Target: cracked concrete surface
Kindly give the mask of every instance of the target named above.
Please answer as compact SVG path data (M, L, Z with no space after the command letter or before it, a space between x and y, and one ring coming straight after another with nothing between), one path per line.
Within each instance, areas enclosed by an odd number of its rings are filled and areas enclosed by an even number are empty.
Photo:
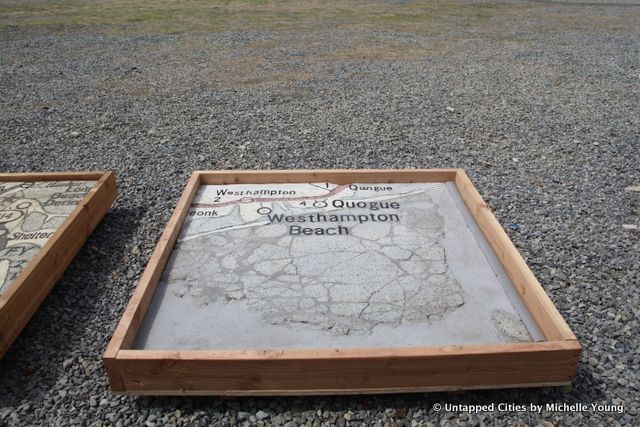
M159 284L136 345L142 348L299 348L450 344L465 342L499 342L528 341L532 338L479 246L445 185L435 184L395 184L392 192L345 191L327 198L328 206L321 208L301 208L298 203L283 201L257 205L227 201L214 217L192 217L186 222ZM356 214L363 209L332 208L331 201L338 198L345 200L393 200L399 203L398 220L343 224L349 227L348 235L290 235L289 223L271 223L262 215L255 215L256 207L269 207L273 212L294 215L316 213ZM200 190L194 205L215 199L212 185ZM336 224L316 223L314 227L328 227Z
M426 321L433 316L440 316L464 304L462 289L448 271L445 253L439 242L443 234L443 221L428 194L424 193L401 198L403 204L402 223L380 222L354 225L350 235L299 237L290 236L286 226L278 224L219 233L181 242L176 246L170 267L165 272L163 281L174 284L172 292L181 297L188 293L205 305L223 300L240 300L250 309L262 314L263 319L273 324L298 323L344 335L354 332L370 332L377 324L396 325ZM196 269L192 268L205 254L209 258Z

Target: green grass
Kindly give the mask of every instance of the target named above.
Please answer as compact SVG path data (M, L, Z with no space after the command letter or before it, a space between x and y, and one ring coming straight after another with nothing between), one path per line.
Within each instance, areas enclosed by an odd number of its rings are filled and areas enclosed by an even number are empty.
M501 29L507 22L516 27L528 27L535 31L547 32L568 30L589 30L594 28L615 29L629 24L620 18L594 15L588 18L571 8L553 13L538 4L530 3L511 4L489 3L476 3L470 0L425 0L398 4L372 0L127 0L0 0L0 28L9 26L28 27L49 27L56 30L89 26L93 30L122 33L153 33L186 32L196 33L256 30L282 31L297 30L305 31L342 29L351 30L371 29L410 32L431 35L447 34L457 27L477 31L483 37L500 37ZM640 19L639 9L629 9L629 18Z
M214 32L234 30L299 30L323 28L368 28L428 32L449 18L462 18L466 23L499 15L502 9L490 4L479 5L460 1L425 1L403 4L389 4L377 1L299 0L284 1L262 0L141 0L136 1L122 0L85 1L61 0L52 2L41 0L0 0L0 26L20 26L24 27L47 26L55 27L78 26L96 26L109 31L170 32Z

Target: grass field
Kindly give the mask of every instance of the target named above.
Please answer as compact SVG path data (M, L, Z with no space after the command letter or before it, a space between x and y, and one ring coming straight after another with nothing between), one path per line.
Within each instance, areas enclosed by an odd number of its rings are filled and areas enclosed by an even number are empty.
M557 16L539 11L537 5L528 3L504 5L499 3L484 3L461 1L444 1L440 0L425 2L379 1L263 0L145 0L135 1L117 0L87 1L65 0L54 1L32 0L23 1L3 0L0 4L0 27L13 26L25 27L44 26L62 28L89 25L96 26L105 31L114 32L170 33L175 32L214 32L240 30L302 30L326 28L331 29L367 29L438 33L455 28L476 27L493 18L516 20L520 17L537 15L541 18L551 19L551 28L594 25L615 26L616 22L608 21L587 22L579 16Z
M186 33L191 40L185 42L187 49L198 49L199 35L226 32L266 31L272 34L271 40L253 43L256 51L241 59L231 57L223 60L231 71L225 80L247 84L264 80L264 76L247 75L247 62L264 62L260 52L270 52L281 43L277 37L289 34L309 35L286 43L298 48L306 58L314 61L357 60L375 60L392 61L417 59L436 54L444 54L459 51L473 38L527 44L527 34L538 34L599 29L609 31L627 27L631 18L596 14L585 16L583 9L557 11L542 4L528 3L471 2L462 0L443 1L364 0L360 1L316 0L141 0L137 1L117 0L88 1L68 0L0 0L0 30L12 28L27 31L66 32L90 31L118 35ZM347 31L350 35L347 45L329 50L323 48L320 35L336 31ZM271 70L268 81L295 81L309 77L296 72L279 73ZM420 44L398 39L389 33L422 36ZM628 11L640 18L637 7Z

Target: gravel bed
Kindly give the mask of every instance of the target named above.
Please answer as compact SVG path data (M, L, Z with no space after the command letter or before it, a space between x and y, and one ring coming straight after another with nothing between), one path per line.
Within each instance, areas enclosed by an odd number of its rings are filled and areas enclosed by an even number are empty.
M577 28L551 28L537 18L520 18L517 24L488 21L481 29L458 28L433 36L391 32L318 30L304 33L234 32L215 34L114 35L96 29L60 30L5 28L0 34L0 171L114 170L118 177L120 197L0 364L0 425L338 425L568 425L638 425L639 400L640 212L640 132L640 27L635 6L540 5L549 15L578 15L595 24ZM232 399L116 396L110 392L100 358L191 171L202 169L463 167L467 171L585 348L572 390L554 388L376 396L260 398ZM499 404L564 403L624 405L624 412L570 411L519 412L515 410L470 413L433 409L434 403ZM395 46L409 57L357 55L354 39Z

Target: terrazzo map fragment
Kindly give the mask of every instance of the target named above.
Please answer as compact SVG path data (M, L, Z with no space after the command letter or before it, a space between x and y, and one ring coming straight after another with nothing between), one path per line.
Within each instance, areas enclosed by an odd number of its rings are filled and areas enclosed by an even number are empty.
M96 182L93 181L42 181L38 182L0 182L0 295L4 292L31 260L46 243Z
M502 288L460 213L446 183L361 184L318 183L202 185L186 215L180 234L160 280L150 311L138 339L138 346L146 348L212 348L319 346L328 341L349 346L364 346L382 340L400 345L414 345L422 340L447 343L479 339L489 342L530 341L531 337ZM479 314L479 303L487 311Z
M433 316L440 316L464 303L460 285L449 274L444 251L438 242L443 232L442 221L428 192L444 184L397 185L394 192L390 186L315 184L280 185L276 191L266 186L237 186L232 190L205 186L198 199L214 202L193 204L170 269L164 278L174 284L176 294L189 293L205 303L222 299L242 301L250 309L260 312L266 321L276 324L295 322L344 334L356 331L369 331L377 324L398 324L424 321ZM215 256L195 270L193 265L207 251Z

